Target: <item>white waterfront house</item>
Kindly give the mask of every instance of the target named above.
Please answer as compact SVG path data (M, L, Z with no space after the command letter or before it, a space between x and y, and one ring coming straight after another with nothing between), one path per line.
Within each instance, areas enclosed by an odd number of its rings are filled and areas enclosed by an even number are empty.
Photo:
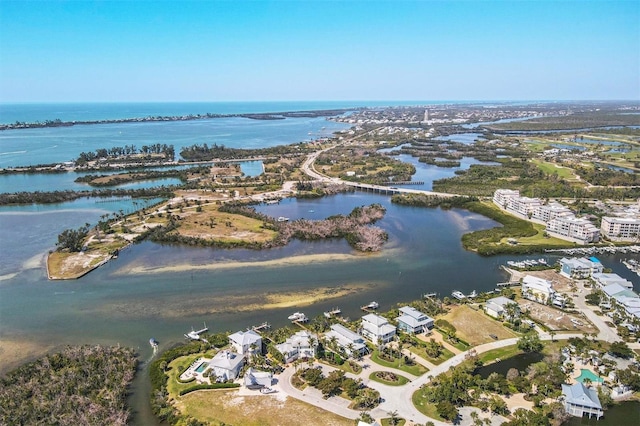
M330 330L325 335L325 339L329 342L335 341L336 344L341 348L350 356L359 356L363 355L368 351L363 337L340 324L333 324Z
M215 376L218 381L235 380L239 375L241 369L244 365L246 359L241 354L226 350L218 352L209 363L209 367L212 371L212 375Z
M408 333L417 334L425 332L434 327L434 320L430 317L414 308L409 306L405 306L399 309L401 314L397 319L399 329Z
M229 342L237 352L243 355L250 355L255 353L262 354L262 339L259 334L252 330L246 331L239 331L230 335L229 338Z
M278 351L283 355L287 363L294 361L299 358L313 358L316 356L318 343L318 336L305 330L297 332L282 343L275 346Z
M390 324L387 319L375 314L368 314L362 317L362 334L375 344L384 344L390 342L396 334L396 327Z
M519 313L519 305L511 299L507 298L503 296L500 296L487 300L484 306L485 312L490 316L497 319L509 319L507 311L508 311L507 306L510 305L515 305L514 314L516 317Z
M552 286L551 282L547 280L529 275L526 275L522 280L522 296L527 299L540 303L545 304L552 300L556 293Z
M591 277L593 274L602 273L604 267L600 261L594 257L588 258L569 258L571 259L564 258L560 259L559 263L561 267L560 270L560 274L568 278L572 278L581 279Z
M567 413L573 416L581 417L587 414L590 419L593 415L598 419L603 416L603 411L596 389L588 388L581 383L578 382L573 385L562 384L562 392L564 400L564 407Z

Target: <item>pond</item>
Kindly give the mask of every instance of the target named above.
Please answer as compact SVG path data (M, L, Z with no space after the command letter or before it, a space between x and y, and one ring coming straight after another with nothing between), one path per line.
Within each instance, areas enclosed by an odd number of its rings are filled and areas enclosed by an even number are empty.
M542 353L525 353L511 357L502 361L485 366L477 370L476 373L485 379L491 374L495 372L505 376L511 368L515 368L522 372L526 370L528 366L534 363L539 362L545 357Z

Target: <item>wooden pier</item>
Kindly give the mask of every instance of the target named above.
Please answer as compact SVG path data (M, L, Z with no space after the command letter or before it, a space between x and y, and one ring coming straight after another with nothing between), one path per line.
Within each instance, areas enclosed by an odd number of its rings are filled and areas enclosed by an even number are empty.
M503 287L507 287L518 286L522 284L518 281L509 281L511 282L506 282L498 283L495 285L499 288Z
M271 325L267 322L265 322L261 324L256 326L251 327L251 331L252 330L259 333L265 330L267 330L271 328Z

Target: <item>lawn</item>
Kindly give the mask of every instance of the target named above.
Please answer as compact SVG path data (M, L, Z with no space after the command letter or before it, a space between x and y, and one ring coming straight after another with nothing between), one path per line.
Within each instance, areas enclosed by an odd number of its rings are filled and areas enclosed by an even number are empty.
M393 423L391 423L391 418L383 418L381 421L381 426L392 426L395 424ZM406 424L406 420L402 418L398 418L397 421L397 423L395 423L396 426L402 426Z
M369 379L386 385L393 386L401 386L411 381L405 377L398 374L392 373L396 375L395 376L396 380L394 381L385 380L384 378L378 377L378 373L386 373L384 372L378 372L374 371L369 375Z
M476 311L465 305L461 305L452 307L449 313L442 318L453 325L457 331L457 335L463 340L474 346L493 341L492 334L498 337L498 339L504 339L518 337L518 335L511 330L503 326L501 322L496 321L490 318L482 312Z
M491 350L479 355L480 360L485 364L492 363L498 359L503 360L523 353L519 348L518 350L517 345L507 346L508 347L499 348Z
M413 365L409 366L404 364L400 365L400 361L398 359L394 359L394 362L389 362L385 360L379 358L379 354L376 349L371 356L371 360L380 365L387 367L394 368L399 370L404 371L415 376L420 376L425 373L429 371L427 368L422 365L417 363Z
M419 345L414 346L410 346L408 349L413 353L436 365L438 365L450 358L456 355L448 349L443 347L441 351L441 355L437 358L433 358L428 356L423 346Z
M412 401L414 406L423 414L435 420L444 421L440 416L437 411L435 404L430 403L424 398L421 390L419 388L412 396Z
M318 362L337 369L347 372L347 373L358 374L362 371L362 367L361 367L354 361L348 362L350 361L346 361L341 365L333 364L326 361L322 359L319 359ZM357 367L358 368L354 369L352 363L356 365Z
M177 358L170 362L168 365L166 374L169 376L167 383L167 389L170 395L174 398L178 396L180 391L195 384L195 382L192 382L185 384L178 382L178 378L182 372L188 368L193 361L203 356L202 354L195 354Z
M543 172L549 175L556 174L559 178L568 179L574 179L575 175L572 169L565 167L560 167L552 163L540 160L533 160L531 161L539 167Z
M181 397L176 404L181 411L194 417L199 420L219 424L219 423L249 426L293 426L302 424L312 426L353 426L353 420L346 419L332 413L291 398L281 399L278 394L249 396L240 396L236 390L215 390L194 392Z

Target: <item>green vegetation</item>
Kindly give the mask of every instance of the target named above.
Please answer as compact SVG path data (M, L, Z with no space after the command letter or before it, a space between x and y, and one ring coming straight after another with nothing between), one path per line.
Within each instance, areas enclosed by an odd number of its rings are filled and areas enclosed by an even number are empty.
M58 251L66 250L72 252L80 252L84 244L84 240L87 236L90 227L88 223L83 226L75 230L71 229L67 229L58 235L58 241L56 244Z
M126 425L130 416L126 402L127 390L134 376L137 362L133 350L120 347L76 346L66 348L62 352L48 355L41 359L24 365L8 374L0 382L0 424L93 424Z
M294 376L304 381L305 383L318 389L322 392L324 398L328 398L336 395L340 395L353 401L353 409L364 410L368 410L376 407L380 401L380 396L379 392L363 385L360 379L356 380L345 377L345 372L338 370L331 371L326 378L320 369L314 368L306 368L295 373Z
M409 379L401 375L390 372L384 371L376 371L378 372L373 372L369 375L369 379L373 380L377 382L391 386L401 386L409 382Z
M415 376L420 376L428 371L428 369L420 364L417 363L410 358L404 355L397 355L399 353L396 351L394 356L390 356L389 353L391 352L388 348L384 348L382 353L377 350L373 351L371 355L371 360L380 365L404 371Z
M239 388L241 384L235 383L215 383L213 384L200 384L188 387L179 391L179 395L182 396L194 391L201 390L218 389L222 389Z

